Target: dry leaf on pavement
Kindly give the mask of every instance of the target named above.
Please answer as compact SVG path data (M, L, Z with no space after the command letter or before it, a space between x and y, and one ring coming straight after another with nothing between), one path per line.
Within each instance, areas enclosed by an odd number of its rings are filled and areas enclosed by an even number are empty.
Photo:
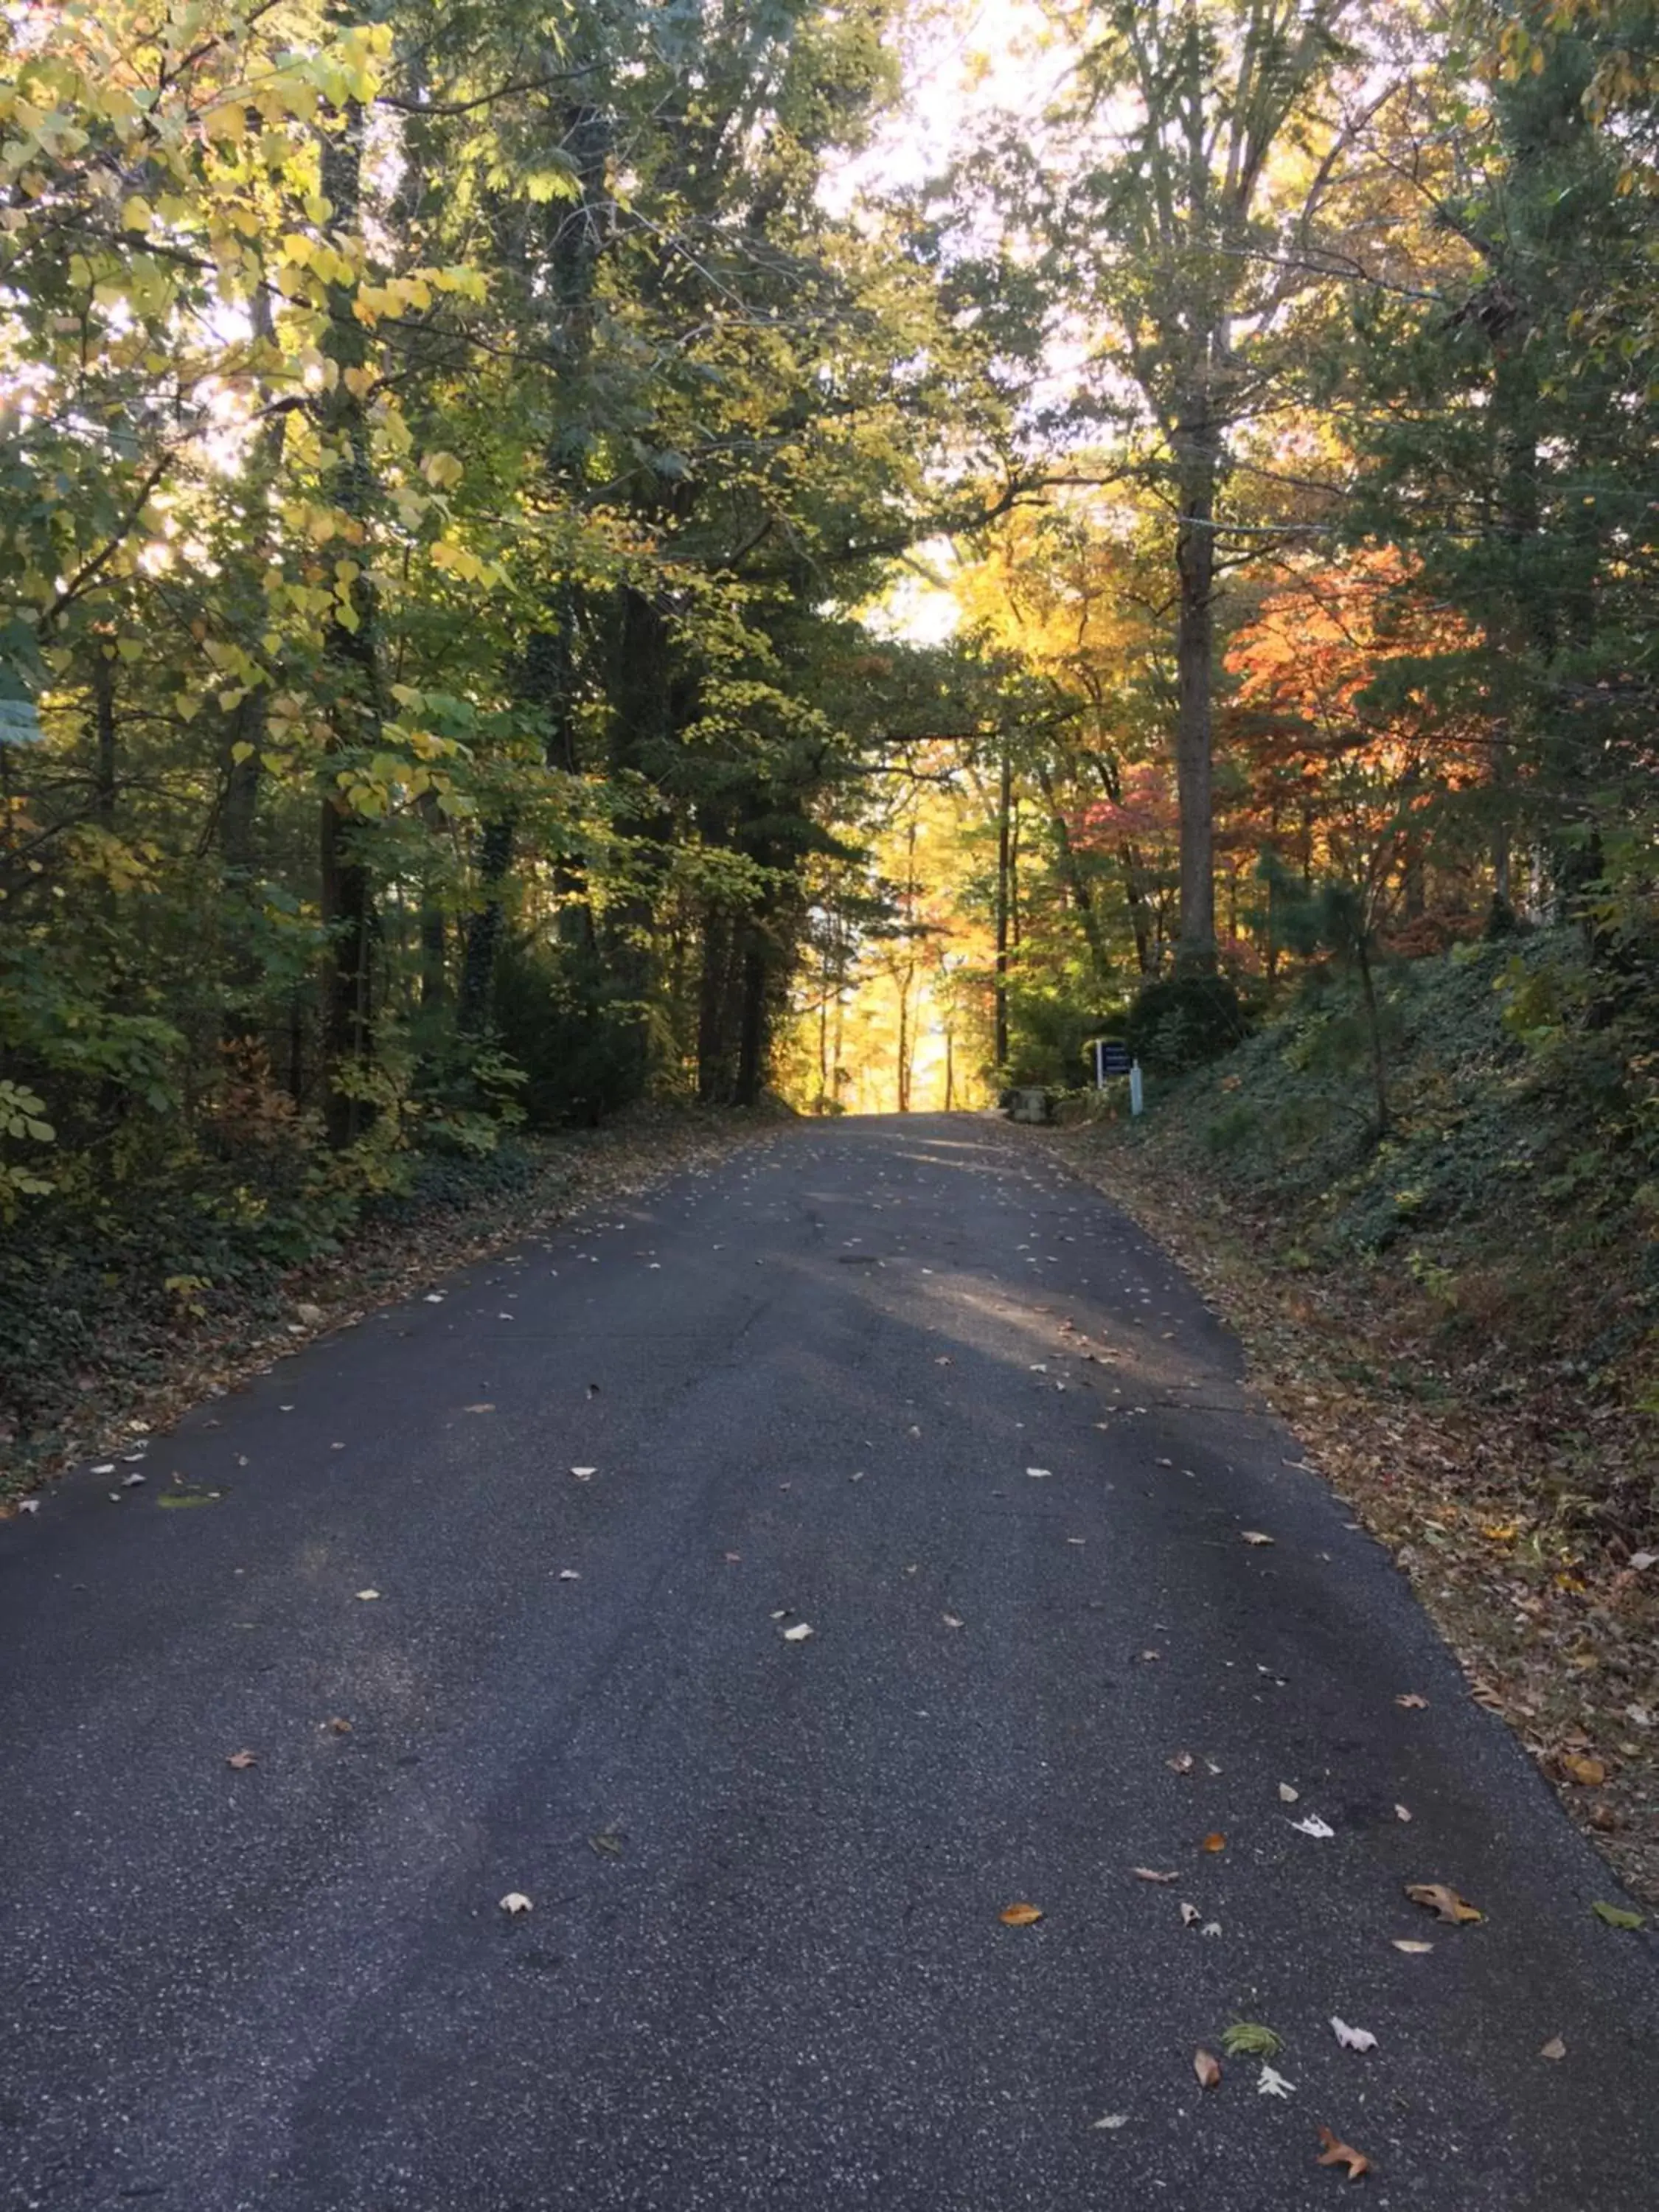
M1205 1836L1202 1847L1206 1852L1218 1853L1226 1848L1226 1838L1224 1833L1218 1832Z
M1183 1751L1167 1759L1165 1764L1173 1771L1181 1775L1188 1775L1194 1771L1196 1761L1189 1752Z
M1183 1902L1180 1908L1180 1913L1183 1926L1190 1926L1198 1922L1200 1917L1199 1909L1190 1902Z
M1431 1942L1411 1939L1391 1939L1395 1948L1407 1954L1425 1954L1433 1951L1434 1946Z
M1164 1872L1140 1866L1135 1866L1131 1869L1132 1875L1145 1881L1159 1884L1173 1884L1178 1877L1175 1871Z
M1425 1697L1414 1692L1396 1695L1395 1701L1397 1706L1408 1710L1426 1710L1430 1702Z
M1562 2038L1558 2035L1553 2037L1540 2048L1540 2056L1547 2060L1558 2061L1563 2059L1566 2054L1566 2047Z
M1202 2087L1207 2090L1218 2087L1222 2077L1222 2069L1219 2063L1213 2055L1205 2049L1200 2048L1195 2051L1193 2061L1195 2074Z
M1334 1836L1335 1830L1319 1815L1311 1813L1290 1825L1297 1831L1316 1839L1329 1839Z
M1026 1902L1016 1902L1002 1909L998 1917L1001 1923L1011 1927L1023 1927L1033 1924L1044 1917L1042 1909Z
M1269 2064L1263 2063L1258 2082L1258 2093L1287 2099L1294 2091L1295 2086Z
M1406 1893L1412 1900L1436 1911L1440 1919L1451 1924L1481 1922L1483 1915L1448 1885L1438 1883L1405 1885Z
M1243 1543L1254 1547L1273 1546L1276 1540L1267 1534L1255 1530L1242 1531Z
M1377 2039L1374 2033L1363 2028L1351 2027L1338 2017L1331 2016L1330 2023L1339 2045L1345 2049L1362 2052L1371 2051L1377 2047Z
M1356 2180L1370 2171L1370 2161L1364 2155L1338 2138L1328 2127L1322 2127L1319 2131L1321 2142L1325 2146L1316 2161L1319 2165L1331 2166L1346 2165L1349 2180Z
M804 1641L811 1637L815 1632L810 1625L802 1620L782 1632L783 1640L797 1643Z
M500 1909L511 1917L530 1912L533 1909L531 1899L523 1893L514 1892L503 1896L500 1901Z
M1289 1804L1292 1804L1298 1801L1300 1793L1296 1788L1282 1782L1278 1787L1279 1796L1281 1802Z
M252 1767L257 1763L257 1755L251 1751L244 1749L228 1756L227 1764L234 1770L243 1771Z

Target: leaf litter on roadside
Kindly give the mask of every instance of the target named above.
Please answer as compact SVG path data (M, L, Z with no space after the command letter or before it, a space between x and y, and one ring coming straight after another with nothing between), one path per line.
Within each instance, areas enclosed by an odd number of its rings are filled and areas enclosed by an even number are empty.
M1003 1908L997 1916L1003 1924L1012 1927L1024 1927L1031 1925L1043 1919L1042 1909L1026 1902L1016 1902Z
M1331 2016L1330 2024L1340 2046L1345 2049L1364 2053L1377 2048L1377 2039L1375 2034L1365 2029L1351 2026L1336 2016Z
M1271 2027L1258 2022L1239 2021L1231 2023L1221 2037L1223 2051L1231 2057L1252 2057L1271 2059L1282 2050L1282 2039Z
M1218 2087L1222 2078L1222 2067L1212 2053L1201 2047L1195 2051L1193 2062L1194 2071L1201 2087L1207 2091Z

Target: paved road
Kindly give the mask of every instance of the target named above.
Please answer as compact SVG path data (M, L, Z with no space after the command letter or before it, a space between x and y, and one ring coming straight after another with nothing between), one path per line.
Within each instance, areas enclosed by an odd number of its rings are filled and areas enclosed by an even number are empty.
M1659 2196L1659 1959L1589 1913L1616 1892L1498 1723L1475 1707L1401 1579L1243 1389L1236 1349L1165 1257L1021 1134L969 1116L804 1125L316 1344L153 1446L143 1487L85 1473L1 1533L0 2203L52 2212L1280 2212L1346 2199L1347 2181L1315 2163L1322 2124L1370 2156L1369 2202L1406 2212L1634 2212ZM1239 2018L1279 2031L1282 2099L1241 2058L1206 2093L1192 2059ZM1402 1895L1413 1881L1453 1883L1487 1919L1442 1928ZM1332 2014L1376 2034L1374 2051L1339 2049Z

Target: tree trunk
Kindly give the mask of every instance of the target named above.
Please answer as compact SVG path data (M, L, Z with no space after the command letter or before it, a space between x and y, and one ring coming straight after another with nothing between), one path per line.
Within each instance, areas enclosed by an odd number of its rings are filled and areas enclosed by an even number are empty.
M504 928L504 911L500 890L511 863L516 819L510 811L487 822L481 835L479 851L479 902L467 916L457 1009L457 1029L462 1036L476 1039L483 1033L488 1021L495 959Z
M765 1079L769 1024L767 1003L769 975L765 948L753 927L747 929L742 974L742 1004L738 1075L734 1103L751 1108L759 1103Z
M372 878L363 849L364 831L334 786L333 769L340 758L375 746L383 720L376 600L365 568L350 586L349 620L338 611L325 627L324 647L331 688L329 741L319 817L320 908L325 936L322 986L322 1040L325 1121L331 1142L337 1147L355 1142L372 1116L360 1085L373 1054L371 975L374 915ZM319 428L334 453L328 486L335 507L365 526L372 510L374 489L364 403L346 372L366 366L368 341L347 287L331 286L325 350L342 373L318 404ZM337 229L346 234L358 227L366 118L355 100L343 110L342 128L322 135L319 180Z
M1012 765L1006 736L1003 742L1000 775L998 866L995 922L994 1057L1000 1079L1006 1077L1009 1054L1008 992L1011 859Z
M1176 645L1177 695L1176 746L1180 851L1180 926L1176 963L1179 973L1212 973L1216 966L1212 797L1212 682L1214 635L1214 512L1218 471L1217 430L1202 403L1180 428L1182 452L1181 503L1176 544L1179 599Z
M1036 770L1054 833L1060 866L1088 945L1095 983L1102 986L1110 975L1111 962L1094 896L1074 847L1066 822L1058 803L1051 774L1045 763Z

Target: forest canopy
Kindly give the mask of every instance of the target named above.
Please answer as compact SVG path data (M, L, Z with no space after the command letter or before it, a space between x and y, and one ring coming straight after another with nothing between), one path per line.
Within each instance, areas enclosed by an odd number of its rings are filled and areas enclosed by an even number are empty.
M364 10L305 0L43 0L0 23L0 1206L17 1268L86 1244L174 1283L313 1254L424 1159L486 1160L510 1133L594 1121L645 1096L751 1106L780 1091L806 1109L978 1103L1010 1079L1079 1084L1090 1038L1127 1024L1174 1065L1220 1048L1312 968L1378 968L1486 935L1554 931L1566 951L1514 979L1515 1019L1538 1042L1593 1034L1619 1128L1659 1146L1655 979L1655 15L1647 6L1189 0L976 7L818 0L396 0Z

